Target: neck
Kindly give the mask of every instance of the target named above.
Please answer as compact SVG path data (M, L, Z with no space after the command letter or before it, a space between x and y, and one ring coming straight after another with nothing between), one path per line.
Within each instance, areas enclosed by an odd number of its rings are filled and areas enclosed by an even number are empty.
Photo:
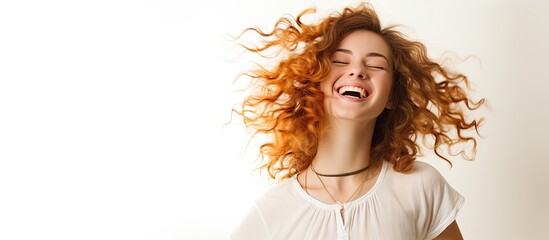
M359 123L354 121L340 120L331 120L324 131L319 140L318 150L313 162L316 171L320 173L331 174L336 174L350 172L360 169L370 164L370 159L371 143L375 124L375 120Z

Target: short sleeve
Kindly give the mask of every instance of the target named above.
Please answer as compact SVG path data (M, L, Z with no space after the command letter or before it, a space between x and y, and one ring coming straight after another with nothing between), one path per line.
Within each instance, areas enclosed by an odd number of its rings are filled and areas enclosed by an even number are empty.
M240 223L233 231L230 236L230 240L262 240L268 238L268 233L266 225L263 217L259 209L255 203Z
M422 168L422 173L424 189L423 193L424 197L422 204L422 208L423 210L418 220L419 225L421 225L422 239L433 239L442 233L456 218L460 209L464 203L464 199L462 195L452 188L440 173L433 167L424 162Z

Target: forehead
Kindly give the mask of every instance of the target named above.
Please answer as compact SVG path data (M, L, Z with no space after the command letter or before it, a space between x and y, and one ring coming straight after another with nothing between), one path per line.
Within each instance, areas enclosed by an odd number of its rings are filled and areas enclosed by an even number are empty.
M383 55L389 58L391 57L391 51L389 46L383 38L378 34L370 31L364 30L358 30L351 33L344 38L343 38L338 47L339 48L350 50L355 54L361 55L365 55L371 53L378 53Z

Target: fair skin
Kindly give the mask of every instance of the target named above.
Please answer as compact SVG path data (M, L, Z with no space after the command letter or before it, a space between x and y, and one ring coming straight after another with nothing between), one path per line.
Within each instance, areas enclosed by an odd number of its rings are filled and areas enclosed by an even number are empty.
M331 73L321 84L321 89L324 94L324 103L326 128L320 138L318 150L313 160L312 164L317 172L328 173L340 173L354 171L370 164L370 148L377 116L386 108L391 108L389 97L393 81L391 50L385 41L378 35L369 31L359 30L350 34L342 40L338 48L331 57L332 67ZM320 181L309 168L302 174L298 175L298 180L308 193L313 197L325 203L333 204L335 200L343 203L347 201L364 181L362 188L352 197L351 201L367 193L373 186L380 171L380 166L373 166L368 171L348 177L322 178L332 197L327 194ZM458 225L455 221L435 239L462 239Z

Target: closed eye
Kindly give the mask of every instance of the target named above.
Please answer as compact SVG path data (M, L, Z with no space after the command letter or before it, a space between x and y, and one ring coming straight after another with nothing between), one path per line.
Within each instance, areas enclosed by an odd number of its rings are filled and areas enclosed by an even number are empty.
M371 68L379 70L385 70L385 68L381 66L374 66L370 65L366 67Z
M348 62L342 61L333 60L330 62L337 64L348 64Z

